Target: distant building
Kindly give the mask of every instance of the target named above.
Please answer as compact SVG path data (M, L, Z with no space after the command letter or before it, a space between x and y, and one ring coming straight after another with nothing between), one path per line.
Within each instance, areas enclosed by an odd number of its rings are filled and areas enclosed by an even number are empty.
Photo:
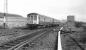
M68 15L67 18L67 26L70 27L74 27L75 25L75 19L73 15Z
M26 18L23 17L19 15L13 14L6 14L5 19L7 20L5 22L8 27L10 28L14 27L18 27L25 26L27 22ZM0 24L1 26L4 22L4 13L0 13Z
M67 15L67 21L70 22L74 22L75 20L74 16L73 15L69 15L68 17Z

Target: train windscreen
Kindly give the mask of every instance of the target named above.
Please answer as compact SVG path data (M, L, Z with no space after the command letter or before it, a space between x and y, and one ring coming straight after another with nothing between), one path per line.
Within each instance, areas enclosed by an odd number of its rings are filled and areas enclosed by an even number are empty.
M33 16L29 16L32 18L29 19L33 20Z
M34 20L37 20L37 16L35 14L34 16Z

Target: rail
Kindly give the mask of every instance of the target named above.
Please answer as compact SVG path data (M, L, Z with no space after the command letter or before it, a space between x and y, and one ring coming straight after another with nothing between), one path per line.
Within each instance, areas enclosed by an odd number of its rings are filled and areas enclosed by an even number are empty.
M52 30L51 28L50 30L49 30L42 32L43 33L34 37L29 40L25 41L27 42L22 43L22 45L21 45L15 49L13 50L18 50L20 48L24 45L33 41L36 39L37 41L37 39L42 37L44 35Z
M46 29L39 31L36 32L26 36L20 37L22 38L17 38L16 40L12 41L11 41L0 46L0 50L6 50L4 49L9 50L17 50L18 49L27 43L28 43L39 37L48 32L52 30L52 28L50 29Z
M78 43L76 39L71 36L72 33L73 35L73 32L71 30L71 28L69 29L70 31L69 32L65 32L63 31L62 35L63 33L68 35L65 36L67 36L72 40L74 41L72 42L76 42L75 43L81 50L85 50L84 47L83 47ZM61 32L62 32L62 31L61 30Z

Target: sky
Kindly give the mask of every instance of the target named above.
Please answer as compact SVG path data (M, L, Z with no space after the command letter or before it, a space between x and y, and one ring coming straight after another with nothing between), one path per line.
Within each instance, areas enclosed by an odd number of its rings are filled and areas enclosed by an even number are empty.
M81 21L85 21L86 23L86 8L85 4L86 6L86 1L84 0L8 0L8 13L18 14L24 16L22 17L27 17L27 14L34 12L44 15L54 18L60 20L65 20L67 17L67 15L74 15L75 16L75 20ZM0 12L4 12L4 0L0 0Z

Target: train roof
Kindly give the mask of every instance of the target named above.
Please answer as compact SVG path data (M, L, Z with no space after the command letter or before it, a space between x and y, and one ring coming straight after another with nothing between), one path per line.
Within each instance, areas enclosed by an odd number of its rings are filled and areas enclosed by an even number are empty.
M20 15L14 14L6 13L5 17L23 17ZM1 13L0 11L0 18L3 18L4 17L4 13Z
M27 14L27 16L32 15L38 15L38 13L31 13Z

